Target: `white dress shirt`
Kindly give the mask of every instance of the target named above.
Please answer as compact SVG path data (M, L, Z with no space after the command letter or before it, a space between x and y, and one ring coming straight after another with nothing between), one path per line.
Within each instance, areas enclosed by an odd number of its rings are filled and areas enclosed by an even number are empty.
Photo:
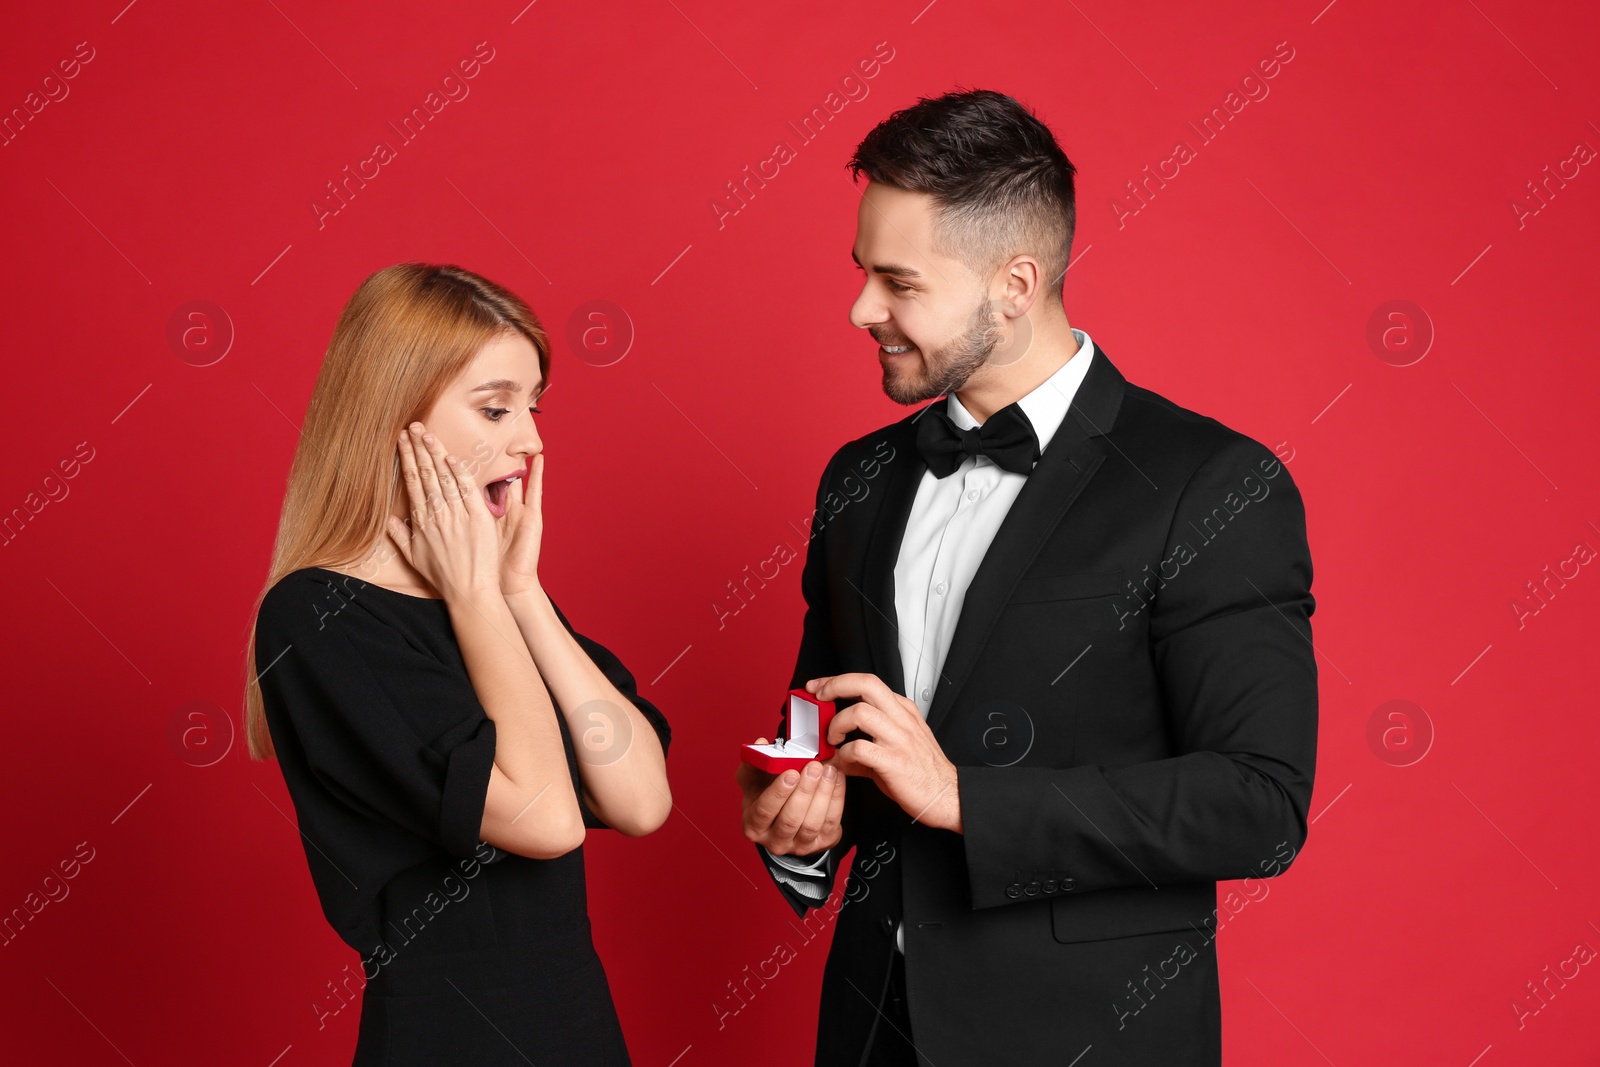
M895 605L905 692L926 720L970 581L1028 476L1002 469L986 456L966 456L954 472L942 479L925 470L912 504L894 570ZM1038 437L1041 453L1048 447L1085 376L1095 349L1085 331L1072 329L1080 349L1040 385L1017 401ZM809 864L798 863L790 856L770 856L785 871L773 873L802 894L820 900L822 886L816 881L829 855L825 852ZM981 425L951 392L947 397L946 413L959 430ZM904 952L903 928L896 928L896 944ZM785 877L790 872L813 879Z

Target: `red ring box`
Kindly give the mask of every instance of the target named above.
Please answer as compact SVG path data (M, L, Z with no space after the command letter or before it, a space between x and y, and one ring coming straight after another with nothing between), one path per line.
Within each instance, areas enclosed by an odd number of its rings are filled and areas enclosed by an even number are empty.
M827 742L827 730L835 711L834 701L818 702L804 689L789 690L789 697L783 724L783 737L767 745L745 744L740 752L743 761L773 774L792 768L799 770L812 760L824 761L835 755L835 746Z

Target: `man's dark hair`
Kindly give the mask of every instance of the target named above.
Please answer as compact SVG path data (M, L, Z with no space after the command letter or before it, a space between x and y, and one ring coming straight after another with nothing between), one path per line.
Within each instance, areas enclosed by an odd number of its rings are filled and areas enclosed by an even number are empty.
M914 105L895 112L865 135L847 166L857 180L863 172L874 182L933 196L935 252L961 260L980 275L994 270L1013 256L1024 252L1036 256L1045 274L1045 292L1059 304L1075 226L1074 167L1049 130L1031 111L1010 96L990 90L970 90L921 99Z

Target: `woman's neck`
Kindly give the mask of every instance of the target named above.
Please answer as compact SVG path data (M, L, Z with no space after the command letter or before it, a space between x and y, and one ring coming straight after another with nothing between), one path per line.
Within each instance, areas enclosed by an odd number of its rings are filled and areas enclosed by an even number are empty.
M441 596L407 561L389 535L385 534L376 546L353 567L352 573L364 581L406 594L440 600Z

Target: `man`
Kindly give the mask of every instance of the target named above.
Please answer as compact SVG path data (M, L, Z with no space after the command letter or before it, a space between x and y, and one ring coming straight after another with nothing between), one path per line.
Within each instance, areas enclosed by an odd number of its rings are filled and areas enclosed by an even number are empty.
M1074 168L1045 125L1007 95L973 90L920 101L870 131L849 166L866 177L853 254L866 276L850 320L878 341L885 393L904 405L945 398L840 448L825 469L801 584L808 609L792 684L840 707L828 733L838 755L776 777L741 766L745 830L798 915L827 902L839 862L855 849L853 879L871 877L837 912L821 997L816 1064L1220 1064L1221 1025L1216 953L1216 880L1270 877L1285 870L1305 840L1315 758L1317 691L1309 619L1314 607L1302 500L1286 469L1262 444L1125 380L1100 346L1068 323L1060 295L1074 229ZM878 462L868 493L834 509L843 479Z

